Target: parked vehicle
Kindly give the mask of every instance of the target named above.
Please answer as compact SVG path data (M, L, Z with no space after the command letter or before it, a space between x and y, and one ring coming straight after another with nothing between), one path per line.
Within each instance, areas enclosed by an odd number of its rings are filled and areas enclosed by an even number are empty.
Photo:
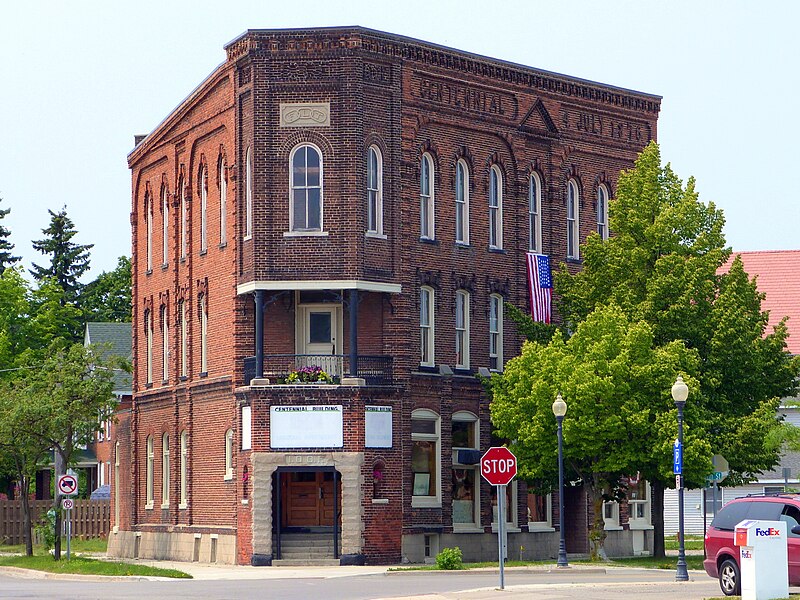
M782 521L787 522L788 542L788 573L790 586L800 586L800 494L778 494L776 495L751 495L733 500L726 504L717 514L706 533L705 540L706 558L703 565L708 575L719 579L720 587L725 595L739 595L741 587L739 556L739 548L734 545L734 531L737 524L746 519L755 520Z

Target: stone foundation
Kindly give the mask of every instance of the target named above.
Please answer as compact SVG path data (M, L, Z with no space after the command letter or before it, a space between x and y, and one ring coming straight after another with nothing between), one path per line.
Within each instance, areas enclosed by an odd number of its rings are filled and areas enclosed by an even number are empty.
M220 564L236 564L236 536L232 534L218 534L183 532L124 531L109 534L108 555L123 558L136 558Z

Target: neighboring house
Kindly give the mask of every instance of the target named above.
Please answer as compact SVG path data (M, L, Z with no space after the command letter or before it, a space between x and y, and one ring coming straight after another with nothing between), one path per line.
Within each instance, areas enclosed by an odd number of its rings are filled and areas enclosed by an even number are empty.
M527 67L370 29L350 27L297 30L250 30L228 44L224 61L147 136L138 136L128 159L132 172L134 405L121 430L112 493L115 532L108 541L110 554L265 565L287 557L321 533L328 557L343 563L425 561L447 546L460 546L468 560L493 558L496 493L481 479L476 461L492 443L488 398L475 374L502 370L505 361L519 352L522 340L504 314L504 303L529 306L525 253L533 251L580 269L579 245L593 231L608 236L608 200L614 197L618 175L656 135L660 97ZM558 498L534 496L521 481L508 488L509 554L546 558L556 554ZM569 552L586 552L589 512L583 487L568 490ZM630 554L636 547L629 530L648 528L649 509L635 513L642 526L629 522L627 504L616 514L609 546ZM308 384L322 368L333 380Z
M786 349L793 355L800 354L800 266L800 250L734 252L729 261L720 271L725 273L737 255L741 257L745 271L751 278L756 277L758 290L765 295L761 310L769 311L768 332L785 317L789 317L787 324L789 332ZM800 452L786 452L775 469L761 474L757 480L747 485L734 487L718 487L717 509L732 499L750 494L776 493L789 489L800 490ZM715 511L712 489L708 488L703 501L703 490L685 490L685 532L691 534L704 534L704 522L709 525ZM676 490L665 490L665 534L675 534L678 529L678 503ZM788 422L800 427L800 411L794 404L798 399L794 398L780 406L780 412Z
M101 426L93 441L77 451L74 463L69 468L85 472L86 497L99 487L110 484L112 463L114 459L112 445L118 436L116 420L130 411L132 394L131 387L131 375L123 371L116 371L114 377L114 388L112 392L118 403L113 419L101 421ZM131 323L100 323L86 323L84 339L84 346L92 344L102 347L101 355L106 357L115 356L131 361ZM50 498L51 478L53 474L52 462L49 467L38 472L36 479L36 499Z

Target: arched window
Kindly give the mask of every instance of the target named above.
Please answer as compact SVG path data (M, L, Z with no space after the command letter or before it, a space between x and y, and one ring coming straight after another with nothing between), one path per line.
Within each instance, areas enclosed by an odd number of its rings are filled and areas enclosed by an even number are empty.
M162 306L160 317L162 329L162 381L166 383L169 379L169 330L168 311L166 306Z
M233 478L233 446L234 434L233 429L227 429L225 436L225 470L224 479L229 480Z
M305 232L322 231L323 207L323 188L322 159L320 151L314 146L305 144L295 148L291 155L290 162L290 188L291 198L290 227L291 231Z
M146 444L146 504L145 508L152 509L154 502L154 444L153 435L147 437Z
M208 186L208 170L204 165L200 170L199 177L200 185L201 207L200 240L200 252L207 252L207 222Z
M457 243L469 244L469 170L465 161L459 160L456 165L455 196L456 203L455 210L455 226L456 230L455 235Z
M184 430L181 432L180 439L180 501L179 508L187 508L187 485L188 463L188 432Z
M598 187L597 204L597 230L602 240L608 239L609 232L608 225L608 202L609 196L608 191L604 184Z
M489 365L490 369L500 371L503 366L503 299L501 295L497 294L492 294L489 298L490 302L489 319Z
M434 366L434 290L426 286L420 287L420 299L419 303L420 313L420 343L421 353L420 364L424 366Z
M208 326L208 306L207 297L205 294L201 294L199 299L200 313L200 369L201 373L207 373L208 369L207 360Z
M489 244L490 248L501 249L503 246L502 235L503 237L502 225L503 181L502 174L498 166L494 164L490 171L489 202Z
M224 158L220 158L219 165L220 206L220 236L219 241L220 245L225 245L227 242L227 168Z
M153 205L152 197L148 191L145 195L144 207L145 213L146 237L146 258L147 270L148 272L152 270L152 246L153 224Z
M169 194L166 186L162 186L161 194L162 208L162 265L167 266L169 262Z
M153 380L153 318L151 309L147 309L144 314L144 318L146 350L146 384L152 384Z
M169 508L169 504L170 492L169 488L170 484L170 461L169 438L168 434L164 433L162 437L162 503L161 508Z
M567 184L567 257L576 259L579 258L579 193L577 183L571 179Z
M412 506L441 506L441 488L440 484L441 462L440 418L438 414L426 409L417 409L411 413L411 427L412 449L411 460L412 482Z
M529 202L528 206L529 228L529 251L538 253L542 251L541 236L541 181L538 174L534 173L530 175L529 184Z
M252 169L252 153L250 148L248 147L246 154L245 181L245 239L252 237L253 227L253 192Z
M473 530L480 526L480 477L478 468L471 456L474 452L480 449L479 422L478 418L475 414L465 411L458 411L453 413L451 426L451 445L453 449L453 465L451 473L452 493L453 525L454 529L464 529Z
M434 209L435 205L435 177L433 163L431 156L425 152L422 157L420 167L420 237L424 239L435 239Z
M180 206L181 218L180 234L181 252L181 259L185 259L188 249L188 205L186 195L186 188L184 179L181 177L179 180Z
M455 364L456 368L464 369L468 369L470 365L470 358L469 353L470 343L470 293L464 290L457 290L455 297L455 351L456 355Z
M367 211L367 231L374 234L383 235L382 220L383 207L382 205L383 195L382 191L383 183L382 160L382 155L378 147L374 145L368 149L367 164L367 192L368 196Z

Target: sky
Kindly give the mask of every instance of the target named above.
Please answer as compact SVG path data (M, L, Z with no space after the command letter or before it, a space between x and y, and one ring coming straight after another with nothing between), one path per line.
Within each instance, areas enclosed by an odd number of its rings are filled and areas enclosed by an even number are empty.
M76 242L94 245L89 279L114 268L118 256L130 254L131 181L126 159L133 146L134 135L152 131L225 57L223 46L247 29L360 25L525 65L663 96L657 132L663 158L683 180L694 175L702 202L713 202L725 212L727 242L736 250L799 249L800 201L795 185L800 156L800 113L800 55L795 27L800 20L800 1L696 0L509 0L504 2L384 0L278 2L273 0L113 1L25 1L4 4L0 26L0 205L13 211L2 221L25 264L49 262L30 247L49 223L48 211L66 208L78 231Z

